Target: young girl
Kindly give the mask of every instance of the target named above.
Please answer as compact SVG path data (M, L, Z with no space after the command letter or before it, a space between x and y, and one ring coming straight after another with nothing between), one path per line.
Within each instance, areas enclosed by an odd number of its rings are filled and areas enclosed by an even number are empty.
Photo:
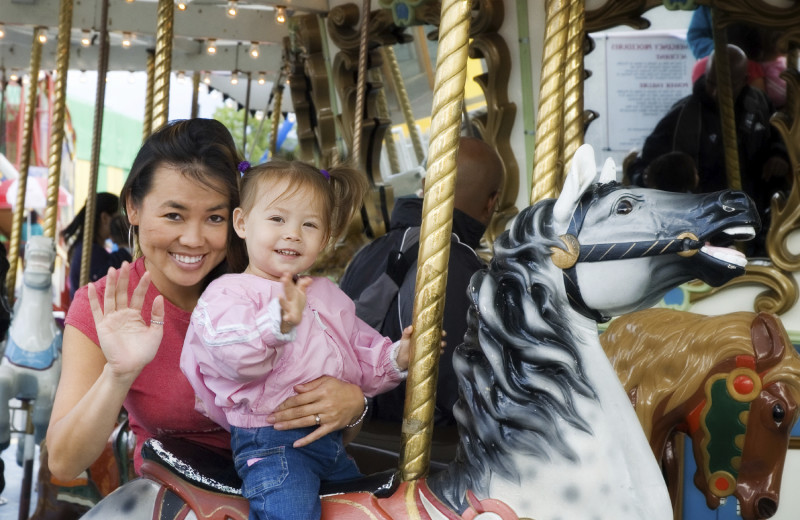
M343 166L321 171L304 163L275 161L246 170L241 185L242 203L233 213L234 230L245 240L250 262L244 273L226 275L208 285L194 311L181 358L181 367L198 395L198 408L230 431L236 469L243 481L242 493L250 502L250 518L273 518L307 520L320 517L319 487L321 482L348 480L361 475L344 451L341 429L305 446L297 442L324 422L318 413L315 426L285 432L272 427L272 413L280 403L294 394L294 386L326 375L359 385L367 396L389 390L401 382L407 369L411 327L406 328L400 341L394 344L356 317L354 303L328 279L297 276L309 269L331 239L338 238L360 206L367 186L362 173ZM363 415L347 427L358 425Z

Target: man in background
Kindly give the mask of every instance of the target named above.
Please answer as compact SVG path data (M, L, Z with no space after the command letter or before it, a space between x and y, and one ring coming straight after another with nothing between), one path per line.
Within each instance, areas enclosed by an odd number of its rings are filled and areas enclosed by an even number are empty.
M467 327L466 317L470 302L466 292L472 273L486 266L475 252L494 212L503 180L503 165L495 150L479 138L461 137L458 150L453 222L445 302L443 328L447 334L448 347L440 358L434 423L438 425L455 425L452 409L458 397L458 386L452 363L453 350L462 342ZM341 279L340 288L357 303L357 313L366 321L371 321L361 314L365 301L359 307L358 301L365 289L387 272L390 256L402 253L413 258L401 271L399 289L380 322L374 324L381 333L396 341L400 338L403 329L411 324L417 271L418 229L422 220L422 199L415 196L398 198L392 213L390 231L364 247L355 255ZM406 386L402 383L398 388L374 398L370 419L391 422L402 422ZM376 307L366 302L367 309Z

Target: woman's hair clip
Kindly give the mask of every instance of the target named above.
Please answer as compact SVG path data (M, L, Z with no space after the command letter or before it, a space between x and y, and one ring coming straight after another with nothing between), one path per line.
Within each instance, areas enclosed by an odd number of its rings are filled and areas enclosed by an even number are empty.
M249 162L247 161L242 161L238 164L237 168L240 173L243 174L248 170L249 170L251 166Z
M324 169L320 169L320 173L327 179L325 180L330 180L330 175L328 171Z

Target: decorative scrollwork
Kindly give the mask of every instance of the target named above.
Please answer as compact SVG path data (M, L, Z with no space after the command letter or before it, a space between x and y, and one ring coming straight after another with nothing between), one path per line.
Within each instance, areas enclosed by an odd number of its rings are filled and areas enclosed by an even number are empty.
M740 277L735 278L724 285L720 287L701 292L690 292L690 303L695 303L732 287L746 285L762 285L768 288L756 297L753 306L755 312L769 312L777 314L785 313L794 306L798 299L798 290L797 283L792 275L773 266L759 265L747 265L746 274Z

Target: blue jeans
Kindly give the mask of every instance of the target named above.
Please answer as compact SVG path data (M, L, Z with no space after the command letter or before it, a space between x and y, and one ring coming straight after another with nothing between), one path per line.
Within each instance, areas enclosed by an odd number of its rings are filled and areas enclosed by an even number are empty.
M342 441L342 431L334 432L302 448L293 448L293 442L313 432L313 427L279 431L270 427L256 428L242 428L231 426L231 441L236 471L243 481L242 495L250 501L250 520L308 520L319 519L321 515L319 492L321 482L342 481L362 476L353 460L346 454Z

